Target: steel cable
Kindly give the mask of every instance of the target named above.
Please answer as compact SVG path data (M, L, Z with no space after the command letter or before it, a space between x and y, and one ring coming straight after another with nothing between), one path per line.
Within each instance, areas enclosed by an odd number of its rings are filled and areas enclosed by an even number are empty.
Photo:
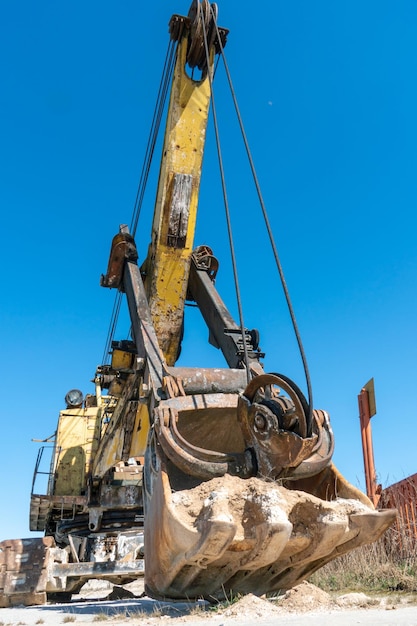
M122 293L118 291L115 296L111 318L105 344L102 360L102 364L106 364L110 353L111 344L114 337L121 306L122 300Z
M266 227L287 304L303 365L308 392L309 410L309 424L311 424L312 408L313 404L311 383L307 361L280 259L277 250L249 145L244 127L216 19L215 13L211 7L211 15L216 31L220 52L224 65L239 125ZM174 64L176 47L175 42L170 41L166 56L155 108L133 211L131 226L132 235L135 236L156 143L158 135ZM208 71L210 85L214 127L215 133L228 233L240 326L243 342L244 360L247 372L248 381L250 380L249 359L243 315L243 310L239 285L230 214L218 125L216 106L214 96L212 74ZM119 291L116 296L103 359L103 364L109 353L116 327L121 305L122 295ZM202 27L207 64L209 68L209 52L204 14L201 15Z
M211 11L216 30L217 38L227 77L239 125L256 189L264 220L276 264L280 278L292 323L303 365L308 394L309 414L308 422L310 431L312 422L313 400L311 381L306 356L294 312L283 270L276 246L262 194L254 163L239 108L231 77L214 12L212 9ZM311 431L307 434L311 435Z
M239 322L243 344L244 361L246 370L248 384L251 379L251 374L249 366L249 360L244 321L242 304L238 278L236 258L234 246L229 205L226 186L224 169L220 141L215 100L213 89L213 82L210 67L210 56L207 38L206 28L203 11L201 14L203 35L207 66L207 72L210 85L213 120L219 164L222 188L227 227L232 264L237 304L238 308ZM212 19L215 19L213 9L211 6Z
M167 94L172 76L176 51L176 42L170 40L165 58L163 70L158 92L144 158L140 178L133 208L130 229L131 234L135 236L145 193L156 143L159 133L162 118L165 107ZM102 359L102 363L106 364L108 360L120 313L122 298L122 293L118 291L115 297L111 318L107 335Z
M135 236L142 206L144 194L146 189L151 164L158 135L167 95L172 75L175 57L176 46L176 42L170 41L166 57L162 76L160 84L149 137L145 153L144 162L138 187L130 230L132 235Z

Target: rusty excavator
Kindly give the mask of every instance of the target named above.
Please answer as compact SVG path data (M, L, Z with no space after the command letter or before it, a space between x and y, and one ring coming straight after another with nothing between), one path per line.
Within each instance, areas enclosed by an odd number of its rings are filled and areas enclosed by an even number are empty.
M172 78L162 84L170 97L149 249L145 260L139 266L134 227L122 226L113 240L106 274L101 277L101 286L115 289L118 298L126 297L131 326L131 338L110 342L108 363L96 368L93 393L85 396L74 388L67 395L53 440L53 451L46 494L32 492L30 502L30 531L42 531L45 536L28 539L7 540L0 543L0 607L68 600L90 579L104 579L122 585L144 576L146 593L156 598L220 598L229 592L262 594L288 589L307 578L327 562L359 546L376 540L395 520L395 510L377 511L370 500L339 473L332 462L334 438L327 411L314 409L294 382L284 375L264 372L258 333L235 321L214 286L218 263L209 246L193 247L202 163L216 57L223 57L228 31L218 26L218 7L205 0L193 0L188 16L173 15L169 23L170 42L167 69ZM183 336L184 307L187 301L198 307L209 330L209 342L222 351L227 366L221 368L176 366ZM42 448L35 468L38 472Z

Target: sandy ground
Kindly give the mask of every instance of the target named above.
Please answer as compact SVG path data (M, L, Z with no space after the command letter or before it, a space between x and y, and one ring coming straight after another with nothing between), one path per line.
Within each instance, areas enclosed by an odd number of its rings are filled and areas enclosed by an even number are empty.
M287 626L291 625L304 626L349 626L353 624L387 626L417 626L417 597L376 598L372 599L361 593L346 594L333 598L328 594L308 583L303 583L280 598L272 601L248 595L226 606L211 606L202 601L196 603L172 602L160 602L141 595L141 590L136 583L130 588L114 588L93 582L87 586L68 604L0 609L0 626L33 626L38 625L53 626L60 624L106 623L110 626L161 626L170 624L174 626L251 626L255 623L261 626Z

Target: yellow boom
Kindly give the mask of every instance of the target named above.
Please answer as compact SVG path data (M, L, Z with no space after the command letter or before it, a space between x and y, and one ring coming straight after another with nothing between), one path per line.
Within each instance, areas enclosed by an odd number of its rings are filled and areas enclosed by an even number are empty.
M178 355L184 308L195 228L201 172L210 100L210 82L208 72L212 72L214 55L211 50L209 69L205 70L200 80L194 80L188 75L186 67L189 44L189 28L184 28L178 49L168 114L152 231L152 237L147 259L144 265L145 283L153 324L162 350L168 365L174 365Z

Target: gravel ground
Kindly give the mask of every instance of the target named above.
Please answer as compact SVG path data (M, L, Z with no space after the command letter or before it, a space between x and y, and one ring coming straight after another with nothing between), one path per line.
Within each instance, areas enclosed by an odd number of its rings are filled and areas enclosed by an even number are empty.
M93 588L88 589L68 604L0 609L0 626L33 626L37 625L54 626L58 624L81 624L101 622L110 626L160 626L170 624L174 626L251 626L255 623L261 626L327 626L351 626L357 624L368 626L417 626L417 605L410 604L417 598L398 599L382 598L372 599L361 593L348 594L334 598L309 583L304 583L275 602L249 595L227 606L211 607L206 603L162 602L146 597L133 596L132 591L116 588L109 594L109 588L99 591ZM130 598L114 599L128 594Z
M318 610L301 613L280 613L279 618L275 612L265 611L264 615L258 616L242 613L238 610L238 605L234 611L225 610L210 614L197 615L191 614L186 615L185 607L178 605L168 611L162 606L162 615L151 617L155 609L160 612L160 604L145 598L138 601L128 601L71 603L70 605L0 609L0 626L31 626L43 624L47 626L69 623L81 624L92 623L104 623L110 626L160 626L168 624L194 626L253 626L254 622L262 626L288 626L292 625L303 626L350 626L357 624L368 626L417 626L417 606L400 606L394 609L387 609L386 607L353 609L337 609Z

